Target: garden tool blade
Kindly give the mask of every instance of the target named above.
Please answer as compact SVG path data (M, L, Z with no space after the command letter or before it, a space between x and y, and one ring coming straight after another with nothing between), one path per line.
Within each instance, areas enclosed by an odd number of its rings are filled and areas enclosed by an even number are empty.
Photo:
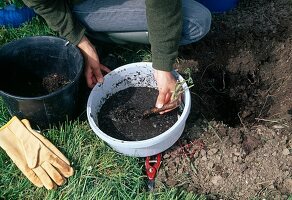
M148 186L149 191L153 192L154 190L155 185L155 181L153 180L148 180L147 186Z
M155 177L158 170L160 166L161 162L161 154L157 154L157 155L150 157L149 155L146 159L145 164L146 172L148 179L148 183L147 185L150 191L152 191L154 190L155 182ZM150 159L153 157L154 157L154 159Z

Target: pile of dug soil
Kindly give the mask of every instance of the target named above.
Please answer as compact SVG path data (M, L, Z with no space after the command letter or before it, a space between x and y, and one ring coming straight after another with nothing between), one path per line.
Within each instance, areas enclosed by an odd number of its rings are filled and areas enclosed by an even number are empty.
M292 1L281 0L277 1L253 0L242 0L236 9L224 14L214 14L211 31L199 42L180 48L180 61L176 66L179 72L186 77L185 69L191 70L194 85L191 89L192 93L192 109L182 138L170 149L164 152L162 165L157 177L158 184L180 187L188 190L207 195L214 199L246 199L254 197L272 199L287 199L292 192L292 122L291 117L292 111Z

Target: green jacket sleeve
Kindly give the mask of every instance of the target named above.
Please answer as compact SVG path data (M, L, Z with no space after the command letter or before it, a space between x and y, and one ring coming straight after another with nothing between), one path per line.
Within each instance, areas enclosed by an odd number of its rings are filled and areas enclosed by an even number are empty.
M83 36L85 31L84 27L75 20L74 19L70 10L70 6L69 5L68 0L23 0L23 1L27 6L31 8L39 15L44 18L50 28L55 31L59 33L60 36L64 37L68 40L75 45L79 43L79 42Z
M173 69L173 65L178 54L178 48L182 30L182 15L181 0L146 0L146 9L148 28L149 34L149 38L151 46L152 57L153 67L156 69L166 71L170 71Z

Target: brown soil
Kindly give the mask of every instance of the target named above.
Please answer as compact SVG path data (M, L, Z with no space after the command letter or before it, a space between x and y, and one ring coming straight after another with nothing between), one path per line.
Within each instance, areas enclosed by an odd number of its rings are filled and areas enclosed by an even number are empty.
M51 74L47 75L49 76L44 77L42 81L42 85L44 89L47 93L51 93L62 87L63 87L69 83L70 81L63 75L55 73Z
M112 137L123 140L130 141L138 141L152 138L162 133L167 130L177 121L178 117L178 108L164 115L154 115L143 117L144 110L148 110L154 106L158 92L155 88L137 87L131 87L121 91L114 94L106 100L98 114L98 120L99 128L104 132Z
M214 14L212 27L207 36L197 43L180 48L180 58L176 67L182 75L187 76L184 69L191 69L194 86L192 90L192 107L183 136L172 148L164 152L162 164L156 179L157 186L162 185L179 187L198 193L205 194L212 199L248 199L252 198L281 199L287 199L292 192L292 122L291 118L292 110L292 2L287 0L252 0L242 0L236 9L224 14Z

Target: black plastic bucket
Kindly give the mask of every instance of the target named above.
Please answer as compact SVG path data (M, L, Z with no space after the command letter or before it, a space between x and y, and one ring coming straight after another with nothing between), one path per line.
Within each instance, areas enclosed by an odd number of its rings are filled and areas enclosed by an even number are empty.
M25 118L29 120L34 127L47 128L51 125L56 125L66 120L70 120L76 117L78 100L79 84L83 68L83 58L78 48L61 38L50 36L34 36L13 41L2 46L0 50L0 68L1 72L0 79L0 94L4 101L11 115L19 117L21 119ZM55 90L47 93L40 90L44 78L56 74L62 76L67 82Z

